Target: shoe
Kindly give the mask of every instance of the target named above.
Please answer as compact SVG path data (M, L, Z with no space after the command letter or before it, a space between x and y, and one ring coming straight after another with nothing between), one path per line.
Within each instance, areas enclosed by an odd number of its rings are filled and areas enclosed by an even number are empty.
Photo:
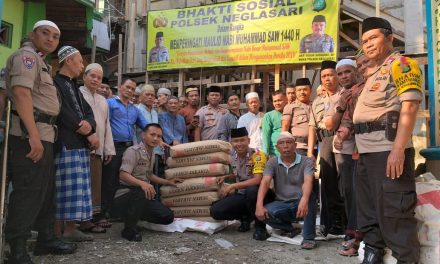
M366 244L364 250L364 258L362 263L360 264L383 264L383 257L385 252L383 249L377 248L371 246Z
M7 263L10 264L34 264L31 259L27 252L27 248L26 239L16 239L18 240L10 241L9 243L11 250Z
M42 241L37 241L36 245L35 246L33 254L36 256L46 255L48 254L59 255L72 254L76 251L77 247L77 245L73 243L69 243L65 242L60 239L56 238L53 239L48 241L40 242Z
M138 242L142 241L142 236L139 230L135 227L136 228L124 228L121 232L121 236L129 241Z
M257 228L254 233L253 235L253 239L261 241L265 241L269 236L270 238L270 234L267 232L266 228L263 229Z
M241 224L238 229L239 232L246 232L250 230L250 223L251 225L250 221L246 220L242 220L241 223Z
M334 236L344 236L344 230L340 228L335 227L331 227L328 231L328 234Z

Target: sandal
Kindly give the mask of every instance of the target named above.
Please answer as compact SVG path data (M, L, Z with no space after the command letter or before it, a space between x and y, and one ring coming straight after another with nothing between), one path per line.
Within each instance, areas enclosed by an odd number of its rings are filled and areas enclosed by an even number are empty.
M356 242L356 239L354 238L348 240L344 240L341 244L344 249L348 249L353 247Z
M315 240L303 240L301 243L301 248L304 249L308 250L315 249L317 246L317 244Z
M112 227L112 223L110 222L106 219L99 219L101 220L97 220L94 224L97 226L104 228L110 228Z
M348 257L356 256L360 255L358 253L358 249L357 249L353 247L351 247L351 248L339 250L338 252L340 255Z
M76 230L71 234L66 236L67 235L63 235L62 238L67 241L70 242L78 242L91 241L95 238L91 235L89 235L85 234L79 230L78 229L74 229Z
M80 225L79 229L81 232L92 233L106 233L106 229L98 225L92 224L94 223L89 222L90 224L90 226L86 227L81 227Z

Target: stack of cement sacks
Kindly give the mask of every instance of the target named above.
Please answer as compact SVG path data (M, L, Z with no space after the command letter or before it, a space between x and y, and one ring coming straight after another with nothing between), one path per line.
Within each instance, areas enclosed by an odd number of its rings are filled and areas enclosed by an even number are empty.
M166 179L180 178L185 180L183 183L177 184L177 187L169 186L161 186L161 193L162 203L171 209L177 218L193 218L210 216L209 209L211 204L219 199L218 191L220 187L217 183L217 177L231 174L230 163L230 152L232 148L230 144L226 142L218 140L208 140L178 145L171 147L170 156L167 160L168 169L164 171Z

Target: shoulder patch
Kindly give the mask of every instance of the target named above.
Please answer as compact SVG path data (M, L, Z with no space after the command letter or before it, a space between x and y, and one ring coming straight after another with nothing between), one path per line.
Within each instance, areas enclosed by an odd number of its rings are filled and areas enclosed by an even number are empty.
M415 89L423 93L422 84L422 75L419 67L416 61L410 58L402 56L401 58L393 61L392 66L391 74L397 89L397 96L411 89Z
M22 56L22 60L25 67L30 70L31 69L33 68L36 62L36 59L32 57L26 56Z

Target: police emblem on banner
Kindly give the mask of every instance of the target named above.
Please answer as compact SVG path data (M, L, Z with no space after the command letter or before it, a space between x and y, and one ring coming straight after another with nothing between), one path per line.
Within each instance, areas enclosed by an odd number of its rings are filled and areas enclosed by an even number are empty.
M23 55L22 61L23 59L23 63L26 68L30 70L31 69L34 67L36 61L35 58L24 56Z

